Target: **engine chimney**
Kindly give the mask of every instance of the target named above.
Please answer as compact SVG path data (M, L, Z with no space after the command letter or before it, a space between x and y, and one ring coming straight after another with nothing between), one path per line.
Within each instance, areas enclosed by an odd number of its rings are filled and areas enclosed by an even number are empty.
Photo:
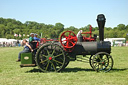
M104 28L106 19L104 15L103 14L99 14L97 17L97 21L99 29L99 39L100 41L104 41Z

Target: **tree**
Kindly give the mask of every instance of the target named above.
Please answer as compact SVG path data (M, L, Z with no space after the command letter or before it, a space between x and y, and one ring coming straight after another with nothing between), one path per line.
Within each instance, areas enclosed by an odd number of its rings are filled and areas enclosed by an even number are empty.
M126 27L126 30L128 30L128 24Z
M9 34L7 34L6 37L8 39L13 39L15 37L13 35Z
M117 24L117 29L120 30L125 30L126 29L124 24L119 24L118 26Z
M38 23L34 21L27 21L24 23L21 22L17 20L8 18L9 19L0 18L0 39L1 37L4 38L2 37L10 38L14 38L14 37L15 32L17 34L22 34L20 35L26 34L24 35L29 35L31 32L36 33L40 35L42 32L42 37L45 37L46 36L50 38L58 38L60 34L64 31L70 30L74 32L76 35L79 30L83 30L83 32L88 32L89 30L89 28L90 24L89 24L86 26L82 27L79 29L73 26L67 27L69 28L64 28L64 25L61 23L57 23L54 25L50 24ZM104 34L104 37L107 38L114 38L123 37L128 39L128 25L125 26L124 24L120 24L118 25L112 29L111 27L105 27L104 32L105 30ZM92 30L93 34L95 34L99 35L99 28L97 27L93 27ZM29 36L24 36L20 37L15 37L15 38L20 39L26 38Z
M60 23L56 23L54 27L53 28L54 31L55 29L56 37L58 37L60 33L64 30L64 25Z
M2 24L0 24L0 37L4 37L5 33L5 26Z
M105 27L105 29L109 31L110 30L112 30L112 28L110 27Z

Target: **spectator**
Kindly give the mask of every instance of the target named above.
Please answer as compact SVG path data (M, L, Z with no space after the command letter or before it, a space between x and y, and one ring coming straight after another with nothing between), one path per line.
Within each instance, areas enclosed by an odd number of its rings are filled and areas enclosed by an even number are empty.
M25 38L22 43L23 43L24 46L25 44L24 49L24 50L20 52L18 56L18 60L15 61L19 62L21 59L21 53L33 52L33 50Z
M5 47L5 42L3 42L3 47Z
M18 46L19 45L19 41L18 39L16 45Z

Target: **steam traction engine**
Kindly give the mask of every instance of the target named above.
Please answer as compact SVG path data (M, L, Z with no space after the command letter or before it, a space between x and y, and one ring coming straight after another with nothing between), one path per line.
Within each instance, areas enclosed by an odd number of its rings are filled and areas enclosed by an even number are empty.
M90 34L90 36L89 38L85 38L87 37L81 35L82 33L77 38L75 34L71 31L66 31L61 34L60 38L60 42L56 43L48 43L44 44L38 48L36 55L36 57L32 56L32 54L28 53L22 54L21 61L21 67L32 66L38 66L41 71L46 72L57 72L61 71L68 65L70 61L72 61L76 60L77 57L75 56L80 55L84 55L82 56L90 55L89 62L91 67L96 71L100 71L107 72L111 70L113 66L113 60L111 54L110 56L111 50L111 43L107 41L104 41L104 28L105 22L106 20L104 15L102 14L101 14L97 16L97 21L99 29L99 41L96 41L96 39L91 37L91 32L87 33L83 33L84 34ZM88 42L86 41L87 39L88 41Z

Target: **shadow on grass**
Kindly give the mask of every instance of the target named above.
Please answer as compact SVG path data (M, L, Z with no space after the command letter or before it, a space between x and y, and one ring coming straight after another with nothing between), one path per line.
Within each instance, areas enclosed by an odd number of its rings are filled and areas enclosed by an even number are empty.
M114 68L110 70L113 72L115 72L128 70L128 68L118 69L119 68Z
M39 69L35 68L29 71L24 72L26 73L31 73L36 72L40 72L44 73Z
M63 72L61 73L68 72L72 72L85 71L95 71L92 69L88 69L84 68L86 69L82 68L66 68L60 72ZM26 73L41 72L44 73L39 69L35 68L29 71L26 71Z
M60 72L64 73L77 72L81 71L90 72L95 71L93 69L79 68L66 68ZM119 69L117 68L113 68L113 69L109 71L111 72L118 72L128 70L128 68ZM35 68L29 71L24 72L26 73L32 73L37 72L44 73L39 69Z
M72 72L85 71L95 71L92 69L80 68L67 68L62 71L60 72Z

